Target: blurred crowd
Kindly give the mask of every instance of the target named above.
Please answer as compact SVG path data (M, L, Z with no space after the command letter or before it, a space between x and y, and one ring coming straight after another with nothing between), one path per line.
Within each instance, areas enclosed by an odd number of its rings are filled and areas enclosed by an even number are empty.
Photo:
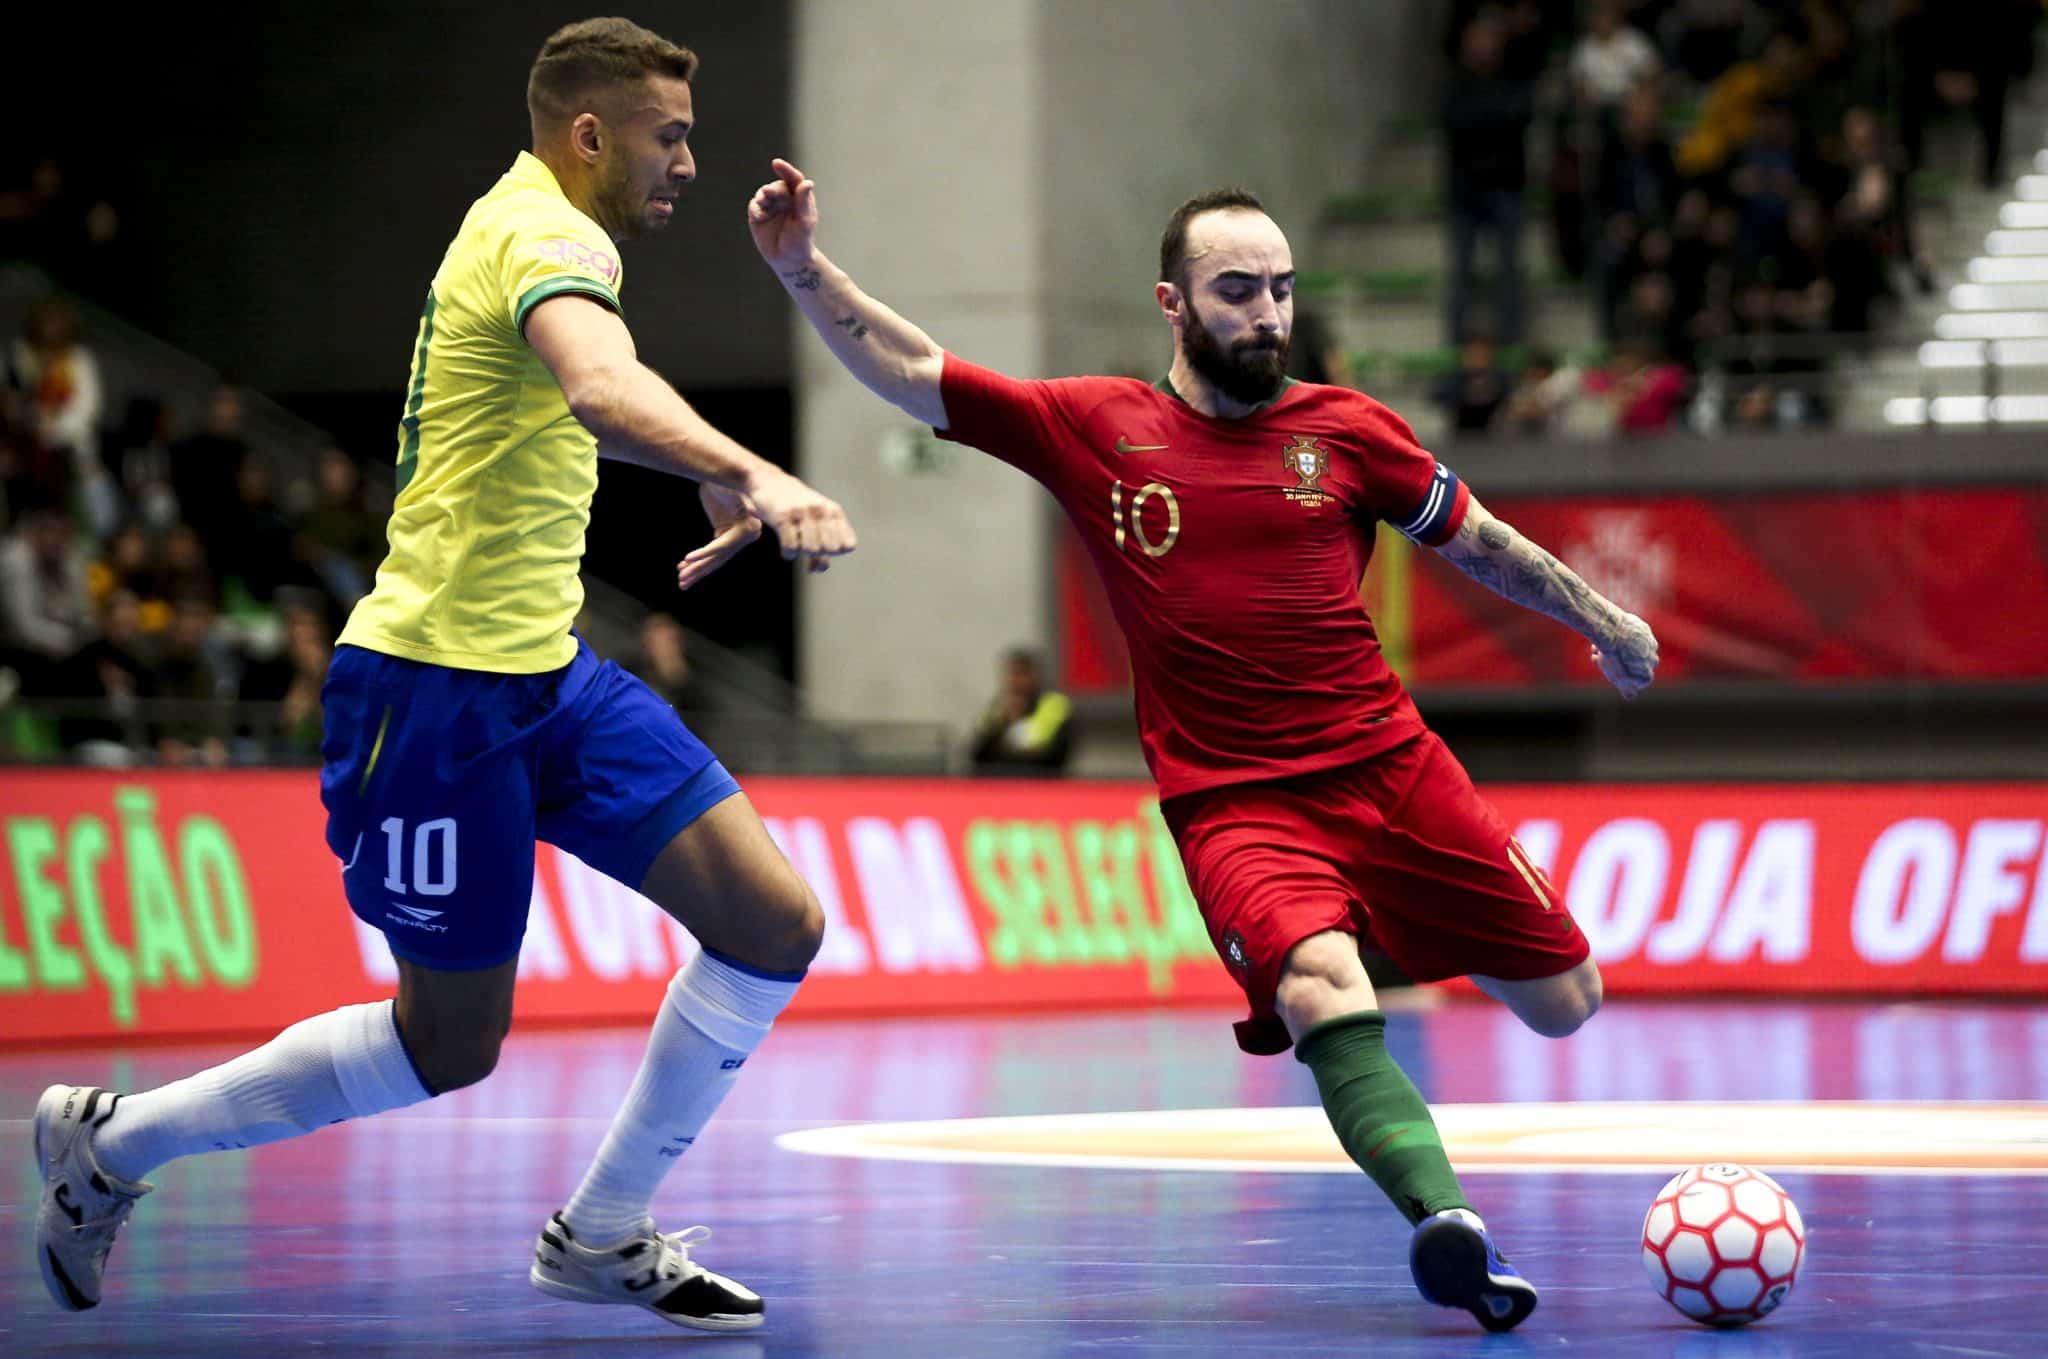
M54 298L34 306L5 354L0 393L0 750L31 756L62 749L75 758L115 765L146 759L177 765L302 758L318 750L320 684L339 619L368 588L384 549L385 504L375 502L354 459L338 447L323 449L309 473L279 483L277 462L248 434L244 393L230 383L214 387L192 419L181 421L162 400L140 395L109 411L93 346L71 304Z
M1688 419L1698 428L1812 426L1831 419L1826 361L1880 324L1886 303L1933 281L1914 231L1907 177L1923 167L1931 125L1945 117L1968 125L1977 144L1970 176L1993 187L2005 174L2004 120L2011 84L2030 74L2038 0L1458 0L1447 43L1451 72L1444 99L1451 271L1446 326L1459 361L1436 394L1457 431L1541 434L1590 409L1594 426L1626 435L1656 433ZM1547 202L1549 242L1562 272L1585 283L1602 344L1599 356L1576 368L1528 333L1525 277L1532 202Z

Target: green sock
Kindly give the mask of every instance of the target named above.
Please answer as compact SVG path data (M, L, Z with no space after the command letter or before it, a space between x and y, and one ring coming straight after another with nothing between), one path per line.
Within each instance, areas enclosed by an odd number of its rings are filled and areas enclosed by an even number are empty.
M1325 1110L1342 1146L1413 1225L1441 1210L1470 1207L1448 1162L1439 1133L1418 1090L1385 1050L1383 1015L1377 1011L1364 1011L1317 1024L1296 1044L1296 1057L1313 1071Z

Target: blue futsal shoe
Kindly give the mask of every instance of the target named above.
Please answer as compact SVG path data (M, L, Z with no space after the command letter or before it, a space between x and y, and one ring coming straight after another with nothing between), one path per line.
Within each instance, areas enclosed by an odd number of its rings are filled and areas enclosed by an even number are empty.
M1412 1275L1421 1294L1433 1304L1469 1310L1489 1332L1510 1331L1534 1311L1538 1300L1537 1290L1514 1269L1496 1247L1478 1216L1466 1209L1452 1209L1436 1213L1417 1225L1411 1240L1410 1261Z

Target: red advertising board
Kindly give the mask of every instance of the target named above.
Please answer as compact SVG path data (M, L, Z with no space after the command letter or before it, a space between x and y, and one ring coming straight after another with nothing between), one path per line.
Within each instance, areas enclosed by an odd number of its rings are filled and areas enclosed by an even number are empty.
M2047 783L1998 785L1505 787L1489 790L1532 858L1548 868L1595 947L1611 993L1752 992L2040 993L2048 979ZM309 772L129 773L8 769L0 779L0 1043L272 1031L308 1013L389 993L394 973L380 936L353 922L323 840L315 780ZM1149 787L1137 784L757 779L748 790L828 913L827 941L793 1014L905 1014L1234 1001L1234 986L1213 956ZM530 902L519 1011L523 1020L640 1021L693 944L649 904L568 856L543 847Z
M1486 498L1489 509L1569 564L1601 592L1650 621L1661 641L1660 687L1704 680L2004 682L2048 678L2048 628L2013 625L2013 620L2048 617L2048 489L2034 486L1598 497ZM1436 689L1543 684L1604 684L1577 637L1543 616L1512 605L1384 529L1363 592L1389 658L1408 684ZM1077 538L1067 530L1055 575L1062 634L1063 683L1074 693L1121 691L1129 686L1127 653Z

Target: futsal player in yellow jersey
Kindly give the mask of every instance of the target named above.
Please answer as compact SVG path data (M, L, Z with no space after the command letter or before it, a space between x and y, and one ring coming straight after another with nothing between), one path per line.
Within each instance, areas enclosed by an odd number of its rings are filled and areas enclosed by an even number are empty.
M398 997L306 1019L253 1052L160 1089L125 1095L89 1086L51 1086L35 1112L35 1151L46 1185L36 1227L38 1260L54 1301L72 1311L97 1305L108 1251L154 1168L184 1154L257 1145L421 1101L488 1075L508 1027L538 835L643 893L693 931L703 950L672 979L636 1080L581 1185L540 1233L529 1278L545 1293L577 1301L630 1303L697 1330L748 1330L764 1322L760 1297L689 1259L702 1231L662 1235L648 1212L658 1182L692 1142L794 991L821 940L822 911L724 768L645 685L592 654L570 630L599 451L698 480L715 536L678 564L679 585L690 586L769 528L786 556L818 571L856 543L840 507L712 429L637 357L623 318L618 241L660 230L696 169L689 148L695 55L623 19L574 23L548 38L528 78L534 144L469 211L430 286L419 321L397 450L398 486L386 560L345 627L325 686L322 796L351 909L385 933L399 965Z

